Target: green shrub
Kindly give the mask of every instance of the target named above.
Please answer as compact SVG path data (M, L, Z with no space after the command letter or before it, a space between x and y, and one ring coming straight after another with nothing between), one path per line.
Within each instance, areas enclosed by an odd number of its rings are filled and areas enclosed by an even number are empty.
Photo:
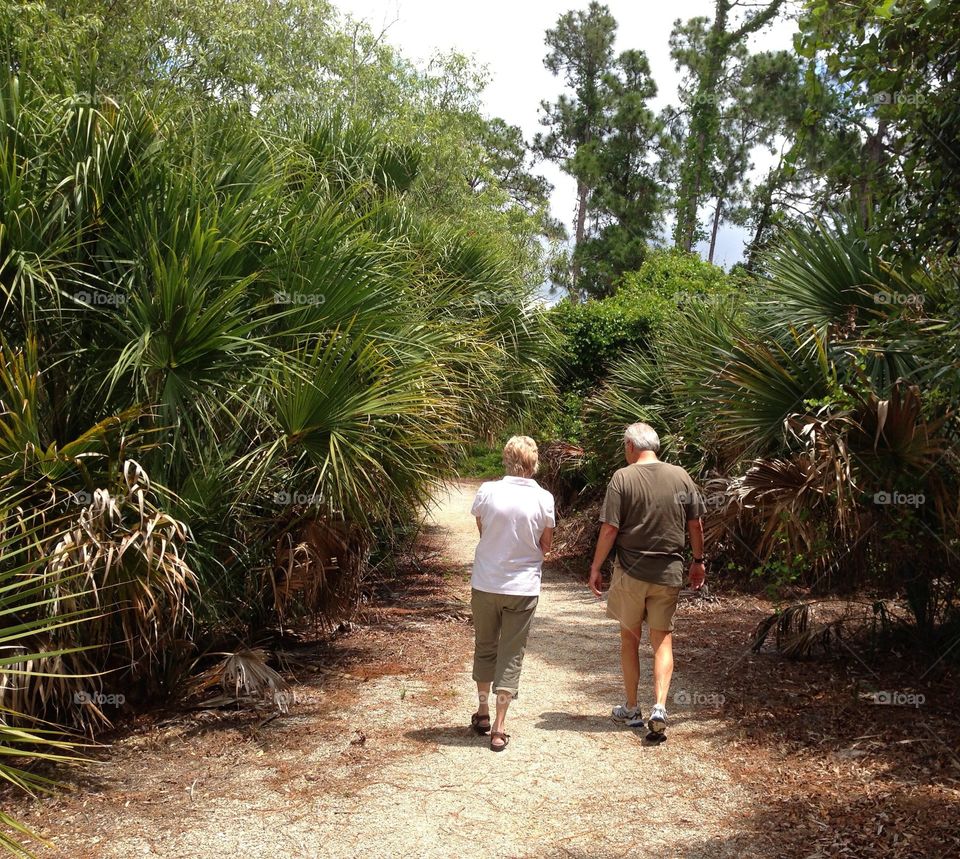
M651 332L651 308L638 303L631 305L614 304L612 299L590 301L575 305L563 301L553 312L553 320L563 335L562 351L556 380L561 392L584 394L603 380L612 364L629 352L647 349Z
M478 442L468 446L462 463L459 467L460 475L465 478L492 479L501 477L504 472L502 458L502 444L490 445Z
M544 424L550 436L595 448L598 440L585 439L597 429L592 425L584 428L583 401L607 380L614 368L633 365L653 366L655 342L664 330L690 306L710 301L727 301L726 297L743 292L749 286L742 276L732 276L695 254L674 250L652 251L639 269L624 275L616 293L609 298L590 300L579 305L561 301L549 314L561 336L561 352L555 374L556 385L561 394L556 413L549 415ZM647 412L640 403L627 402L632 419L642 419ZM617 420L625 419L618 413Z
M658 329L647 358L620 360L585 404L585 454L612 468L620 461L620 433L629 420L647 420L659 430L665 457L684 465L703 483L708 499L706 551L716 568L749 571L776 591L795 585L825 592L865 587L904 596L918 628L943 641L960 617L957 553L960 465L957 449L957 270L943 261L899 266L883 243L846 214L825 222L810 222L781 235L767 260L762 290L743 296L737 276L705 286L737 289L734 295L691 300ZM672 278L651 276L641 288L677 296L679 287Z
M673 250L658 250L650 253L639 269L624 275L616 293L609 298L592 300L579 304L562 301L550 314L562 337L562 351L556 379L561 391L584 395L604 380L615 363L634 354L647 354L653 339L666 321L691 302L738 291L738 283L720 268L700 259L697 254Z
M625 305L639 301L652 301L656 298L663 299L669 309L695 299L702 299L708 296L732 293L736 288L735 279L713 264L703 260L696 254L673 249L656 251L650 254L638 270L624 274L617 292L611 300Z

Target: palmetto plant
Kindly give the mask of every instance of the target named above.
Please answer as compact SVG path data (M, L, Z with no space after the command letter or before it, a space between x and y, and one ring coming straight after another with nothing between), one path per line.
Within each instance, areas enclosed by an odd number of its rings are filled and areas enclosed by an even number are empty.
M190 632L192 599L196 582L184 554L188 536L185 526L157 508L146 474L131 460L125 461L118 486L78 492L63 489L62 485L34 483L15 494L2 511L2 534L6 551L0 561L11 582L2 592L6 612L20 623L10 629L10 655L5 664L0 705L5 710L82 727L96 727L110 721L97 702L105 686L114 699L133 699L155 685L154 675L167 654Z
M38 418L39 431L54 440L79 437L101 421L137 412L137 431L149 436L149 449L135 456L153 480L168 488L177 512L213 525L203 512L216 504L225 527L196 553L199 577L216 576L247 548L233 545L282 489L317 500L309 515L362 523L385 522L426 495L432 483L451 473L463 440L481 424L501 418L526 395L548 396L539 319L507 259L487 242L407 212L403 195L416 177L417 154L388 146L370 128L352 128L336 118L309 126L270 126L215 111L184 124L145 104L63 101L19 90L15 81L5 89L7 166L11 180L4 218L24 233L0 233L0 281L8 302L3 322L10 343L37 342L44 398L57 406Z
M31 467L29 479L89 493L109 488L109 470L134 459L162 490L163 513L193 529L189 571L203 594L199 622L213 621L221 631L262 615L278 547L310 523L383 535L414 511L436 483L453 473L464 440L549 392L545 368L550 341L509 258L485 239L408 210L404 196L416 181L417 154L385 144L371 128L354 128L337 118L306 125L269 124L212 109L201 117L174 117L146 102L120 104L87 96L57 99L13 78L0 90L3 188L0 258L7 403L0 425L9 479ZM178 623L186 608L169 603L162 622ZM348 540L362 555L371 542Z
M67 609L51 593L37 549L49 527L61 525L50 509L27 514L21 507L16 516L4 518L0 534L0 781L31 795L49 791L56 782L37 768L38 764L70 764L78 762L78 743L66 736L61 725L43 720L21 705L30 701L26 691L39 685L53 695L80 679L65 675L64 663L79 654L75 647L52 643L76 637L77 630L96 616L90 606ZM7 813L0 811L0 849L17 856L30 856L21 839L37 837ZM83 598L84 577L78 570L63 566L57 580L73 590L78 601ZM28 497L10 495L10 502L30 502ZM83 678L87 685L96 678ZM41 650L31 649L39 643Z
M713 558L761 571L774 559L802 559L801 583L821 588L870 582L904 590L921 624L947 621L956 608L940 601L935 612L929 605L957 580L960 471L955 323L949 322L956 303L956 271L950 265L888 262L878 242L846 215L829 224L813 223L786 234L769 259L761 293L728 303L692 304L660 330L649 357L624 359L589 405L599 436L610 440L610 457L626 422L647 418L664 429L665 449L699 474L708 494L707 532Z
M76 693L123 686L129 697L167 691L205 644L251 648L264 626L306 610L333 617L348 610L369 553L388 545L395 527L412 518L438 482L453 475L465 441L550 395L547 367L551 339L509 254L490 240L407 205L417 183L419 154L339 117L289 122L211 107L200 116L174 112L157 102L45 93L29 80L10 77L0 82L0 468L3 529L29 561L29 572L11 573L9 596L28 595L32 627L19 627L7 638L23 682L4 684L0 707L90 727L108 718L91 695L74 705Z

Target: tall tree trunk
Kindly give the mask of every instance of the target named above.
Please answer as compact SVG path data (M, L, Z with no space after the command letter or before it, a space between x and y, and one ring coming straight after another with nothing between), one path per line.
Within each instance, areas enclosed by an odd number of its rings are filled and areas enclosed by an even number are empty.
M717 91L720 71L725 61L728 44L726 36L726 25L731 2L727 0L717 0L714 19L707 42L707 63L705 72L700 80L691 110L690 128L681 169L681 184L678 194L677 221L675 231L675 244L687 252L691 251L697 230L698 215L704 172L712 155L716 121L719 112Z
M575 246L571 264L570 300L575 304L579 302L579 289L580 265L576 252L580 247L585 234L585 226L589 189L585 183L579 180L577 188L578 196L578 205L575 229Z
M773 195L784 179L783 167L784 163L784 154L781 152L777 165L769 171L762 185L762 205L759 217L757 219L753 238L748 246L746 266L747 270L753 272L758 264L764 235L771 225L773 209Z
M707 60L705 72L698 85L691 111L690 127L681 167L681 178L677 196L677 216L674 234L675 245L687 251L692 250L697 230L699 205L703 189L705 174L712 158L719 119L718 92L719 82L731 48L750 34L760 29L776 16L784 0L773 0L760 12L749 18L733 32L727 33L728 14L733 5L732 0L716 0L715 14L707 44Z
M876 185L883 159L883 142L887 131L888 123L887 119L881 119L878 123L876 132L868 136L863 147L863 152L865 168L861 173L858 185L857 203L862 223L869 224L876 207Z
M722 209L724 200L722 196L718 196L713 221L709 249L708 261L713 264L717 237L721 216Z
M754 271L759 260L759 253L763 236L769 225L772 208L773 185L770 183L766 194L760 216L757 221L754 236L749 246L746 267L748 271Z

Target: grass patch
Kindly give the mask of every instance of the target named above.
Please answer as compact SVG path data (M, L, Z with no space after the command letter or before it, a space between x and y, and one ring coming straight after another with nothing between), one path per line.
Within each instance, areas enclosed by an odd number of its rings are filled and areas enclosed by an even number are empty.
M460 468L461 477L479 479L498 478L503 476L502 447L491 447L482 443L477 443L469 446Z

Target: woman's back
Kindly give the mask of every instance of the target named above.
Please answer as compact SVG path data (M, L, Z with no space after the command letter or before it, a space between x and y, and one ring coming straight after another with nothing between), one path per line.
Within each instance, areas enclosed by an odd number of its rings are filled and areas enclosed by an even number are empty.
M482 532L476 551L471 585L475 589L499 594L539 595L543 553L539 542L543 531L555 525L553 496L533 479L508 475L500 480L485 482L479 489L470 512L481 520Z

